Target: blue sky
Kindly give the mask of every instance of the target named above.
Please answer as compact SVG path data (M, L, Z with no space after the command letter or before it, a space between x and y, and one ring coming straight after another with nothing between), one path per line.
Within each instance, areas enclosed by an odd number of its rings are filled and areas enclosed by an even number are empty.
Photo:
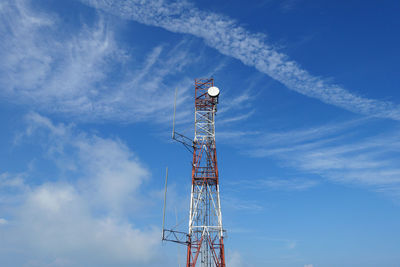
M137 1L74 0L66 1L42 0L5 0L0 3L0 148L0 266L177 266L185 262L185 248L160 242L165 167L169 166L170 184L168 191L167 225L186 231L189 201L191 156L186 150L170 140L174 92L178 87L177 110L177 131L193 137L193 94L195 78L212 76L221 93L216 125L219 166L220 170L223 223L227 230L226 251L228 266L320 267L399 266L400 219L400 136L399 49L399 1L308 1L304 0L224 1Z

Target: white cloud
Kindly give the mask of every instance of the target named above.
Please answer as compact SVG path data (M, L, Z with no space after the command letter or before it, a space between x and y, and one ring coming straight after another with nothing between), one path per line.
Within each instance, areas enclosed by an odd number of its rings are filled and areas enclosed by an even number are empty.
M149 178L149 172L126 145L119 140L107 139L76 130L73 125L54 124L51 120L36 113L32 113L27 116L29 126L25 136L25 142L32 140L43 144L47 160L68 162L76 168L66 168L59 172L65 174L48 179L33 177L28 173L23 176L14 177L7 173L0 175L0 190L7 192L12 186L12 197L16 201L6 201L0 197L0 211L7 213L8 220L0 219L0 224L7 224L7 229L0 228L2 239L0 246L0 257L11 266L130 266L157 265L160 234L160 230L152 226L135 225L136 217L140 217L140 210L144 208L141 199L140 185ZM60 178L66 174L68 178Z
M302 129L276 133L261 133L253 138L251 144L246 143L247 148L245 153L254 157L264 157L277 158L287 166L293 167L299 170L305 175L306 173L318 175L336 182L363 185L380 192L385 192L392 195L399 195L400 177L400 169L398 163L399 158L400 140L396 130L374 134L364 130L373 127L373 121L352 121L343 123L325 125L308 129ZM304 180L305 184L300 183L296 187L297 180L267 180L262 182L266 187L274 188L283 187L301 188L315 185L313 180Z
M224 124L231 124L235 122L237 122L248 119L250 117L255 113L255 110L251 110L243 114L234 116L231 115L230 117L226 118L225 118L218 120L218 123L219 125Z
M66 30L57 14L48 13L31 8L32 2L28 0L5 1L0 12L1 17L0 32L2 39L0 46L0 55L3 59L0 63L0 96L15 103L30 105L41 111L62 114L86 121L107 120L127 121L132 122L152 119L156 121L165 121L166 114L170 115L175 87L180 87L180 96L177 103L180 106L187 97L186 90L192 86L192 80L182 75L178 79L174 75L182 72L183 68L199 59L189 52L190 42L182 41L174 45L167 45L146 48L144 63L137 62L142 55L117 43L114 34L115 29L111 19L106 19L99 15L95 22L73 29ZM173 75L175 79L168 79Z
M239 252L237 251L228 251L227 256L227 260L226 258L227 264L227 266L234 267L242 267L246 266L244 262L243 258Z
M282 2L281 0L280 7L283 12L289 12L295 9L298 5L300 1L298 0L283 0Z
M80 177L86 182L79 184L81 191L88 195L88 202L93 201L99 205L105 206L111 211L116 212L122 207L128 204L123 202L129 200L131 205L139 200L132 199L131 195L135 192L144 181L148 179L149 173L147 169L143 167L141 163L128 147L120 140L107 139L94 135L90 135L77 132L73 125L67 125L61 124L55 125L51 120L36 113L29 113L26 117L28 124L26 134L30 136L40 133L46 137L48 143L46 147L47 156L57 164L58 168L68 171L76 172L78 169Z
M298 191L308 190L306 189L308 189L317 185L318 185L318 181L313 180L301 179L266 179L262 180L258 180L260 188L264 187L276 190Z
M216 49L221 53L238 59L246 65L252 66L295 91L304 95L316 98L322 101L357 113L386 118L400 120L400 109L398 105L388 102L370 99L356 95L336 84L312 75L286 56L265 41L265 36L261 34L255 34L238 25L235 21L225 16L215 13L202 11L187 2L147 1L141 1L137 0L127 1L81 0L82 2L99 9L109 12L127 19L131 19L148 25L157 26L173 32L190 34L204 39L207 44Z
M2 218L0 218L0 225L4 225L8 223L8 221L6 219Z
M305 265L303 266L305 267L313 267L313 264L307 264Z
M241 211L246 211L259 212L263 210L265 205L263 205L257 201L251 200L247 200L242 197L243 198L238 198L235 196L231 194L232 195L225 194L223 200L222 198L222 203L223 207L227 209L231 209Z
M8 187L9 188L19 188L24 187L24 185L23 174L13 176L8 173L3 173L1 174L0 175L0 189Z
M20 246L14 248L25 249L30 252L26 261L32 259L39 259L43 262L50 262L60 257L69 261L75 262L73 266L101 265L110 266L117 264L140 264L155 258L154 252L159 241L159 231L150 228L145 230L137 229L126 220L111 216L96 216L93 209L89 206L85 194L79 192L74 185L56 183L54 184L44 184L32 189L26 196L26 201L17 208L14 220L10 222L12 228L5 232L2 244L6 246ZM20 240L16 245L12 240L14 239Z
M227 184L232 185L235 189L239 184L241 188L245 188L251 190L267 190L265 189L271 190L294 191L303 191L316 186L319 184L319 181L315 180L300 178L288 178L284 179L274 178L268 178L264 179L242 179L238 182L231 182Z
M292 249L296 248L297 244L297 242L295 241L290 241L288 244L288 249Z

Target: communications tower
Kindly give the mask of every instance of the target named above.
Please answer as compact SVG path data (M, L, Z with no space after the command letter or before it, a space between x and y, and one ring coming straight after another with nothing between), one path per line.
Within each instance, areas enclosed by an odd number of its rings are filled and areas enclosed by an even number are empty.
M219 178L217 160L215 137L215 116L217 111L217 107L219 94L219 89L215 87L213 78L207 79L195 79L195 131L193 141L189 142L190 139L178 133L173 129L173 139L185 145L193 154L191 188L191 192L188 233L179 232L174 230L168 230L164 229L164 218L163 220L163 240L186 244L187 246L187 267L199 266L204 267L225 267L224 238L224 233L222 222L219 188ZM165 202L164 204L164 216L165 218Z

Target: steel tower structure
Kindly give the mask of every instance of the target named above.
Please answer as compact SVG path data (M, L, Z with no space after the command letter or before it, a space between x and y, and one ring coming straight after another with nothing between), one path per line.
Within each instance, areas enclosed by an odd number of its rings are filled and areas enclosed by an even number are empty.
M192 177L191 195L189 221L189 235L187 254L187 267L196 266L212 266L225 267L225 262L222 219L219 190L219 181L215 137L215 115L217 110L218 96L212 97L207 91L214 86L214 79L195 79L195 134L193 144L193 154Z
M193 154L192 169L191 194L189 218L188 233L179 232L174 230L168 230L164 229L164 218L163 221L163 240L171 241L187 245L187 267L199 266L204 267L225 267L224 238L224 233L222 222L219 188L219 179L215 138L215 118L218 103L219 89L215 87L213 78L195 80L195 129L193 141L186 137L173 131L173 139L185 145Z

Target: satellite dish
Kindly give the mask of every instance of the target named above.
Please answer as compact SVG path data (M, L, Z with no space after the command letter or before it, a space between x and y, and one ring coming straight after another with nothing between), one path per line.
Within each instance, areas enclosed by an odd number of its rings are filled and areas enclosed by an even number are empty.
M208 95L213 98L216 97L218 97L220 92L219 88L218 88L214 86L212 88L211 86L208 90Z

